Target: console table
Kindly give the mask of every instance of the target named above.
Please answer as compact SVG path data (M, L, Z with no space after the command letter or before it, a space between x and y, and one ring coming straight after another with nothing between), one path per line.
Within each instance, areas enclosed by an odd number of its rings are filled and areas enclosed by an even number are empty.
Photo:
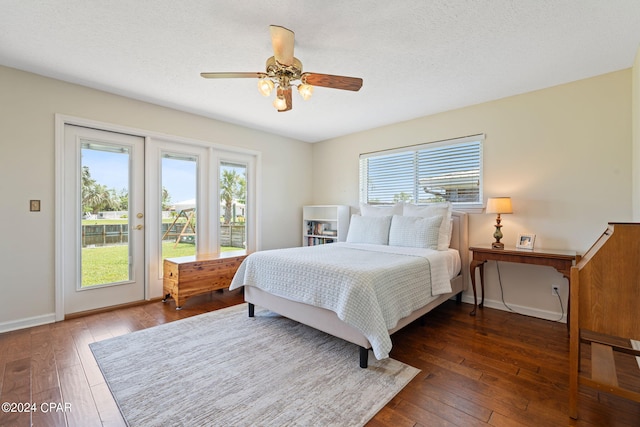
M562 250L526 249L517 249L514 247L506 247L503 249L493 249L490 244L472 246L468 249L472 252L472 259L470 263L470 273L474 296L474 308L469 315L475 316L478 305L482 309L484 301L484 263L491 260L553 267L564 276L568 281L570 290L570 270L574 262L578 262L581 258L574 251ZM477 303L476 278L476 267L480 269L480 281L482 296L480 304ZM569 313L567 313L567 325L569 322Z
M227 288L234 276L236 271L246 256L245 251L230 251L226 252L171 258L165 258L163 266L163 291L164 297L162 301L166 302L171 296L176 301L176 310L180 310L187 298L197 295Z

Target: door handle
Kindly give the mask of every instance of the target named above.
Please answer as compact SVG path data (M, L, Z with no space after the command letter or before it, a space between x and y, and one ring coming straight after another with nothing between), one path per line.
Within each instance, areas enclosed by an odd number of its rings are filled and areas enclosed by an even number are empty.
M143 225L141 224L138 225L134 228L137 230L141 230L143 229Z

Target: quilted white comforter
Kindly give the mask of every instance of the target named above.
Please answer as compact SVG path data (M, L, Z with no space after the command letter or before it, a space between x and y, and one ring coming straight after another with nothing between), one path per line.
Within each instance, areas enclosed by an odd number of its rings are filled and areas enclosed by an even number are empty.
M238 270L229 288L234 289L244 286L255 286L272 294L288 299L324 308L335 312L340 319L361 331L371 344L375 357L381 359L388 357L392 345L388 330L396 326L398 321L429 302L436 295L451 292L450 279L456 275L459 269L459 258L456 250L440 251L425 249L363 244L334 243L323 245L256 252L247 257Z

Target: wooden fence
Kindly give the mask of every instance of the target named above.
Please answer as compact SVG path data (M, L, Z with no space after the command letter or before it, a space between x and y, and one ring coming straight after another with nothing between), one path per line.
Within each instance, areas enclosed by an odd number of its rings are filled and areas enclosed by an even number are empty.
M128 242L128 224L104 224L100 225L82 225L82 247L93 245L101 246L108 245L122 244ZM243 248L245 247L245 225L226 225L220 224L220 246ZM170 224L163 222L161 232L164 235Z
M82 246L84 247L93 245L100 246L120 244L128 242L128 224L103 224L99 225L82 225Z
M220 245L230 247L245 248L245 243L246 239L245 234L245 225L226 225L220 224Z

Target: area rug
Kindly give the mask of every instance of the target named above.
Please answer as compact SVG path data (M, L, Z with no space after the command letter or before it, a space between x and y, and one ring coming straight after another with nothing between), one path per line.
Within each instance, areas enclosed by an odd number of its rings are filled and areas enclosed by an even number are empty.
M90 347L128 426L294 426L363 426L420 371L391 358L377 361L370 352L369 369L359 368L357 346L267 311L256 310L256 317L248 318L246 303L236 306L184 319L94 343Z

